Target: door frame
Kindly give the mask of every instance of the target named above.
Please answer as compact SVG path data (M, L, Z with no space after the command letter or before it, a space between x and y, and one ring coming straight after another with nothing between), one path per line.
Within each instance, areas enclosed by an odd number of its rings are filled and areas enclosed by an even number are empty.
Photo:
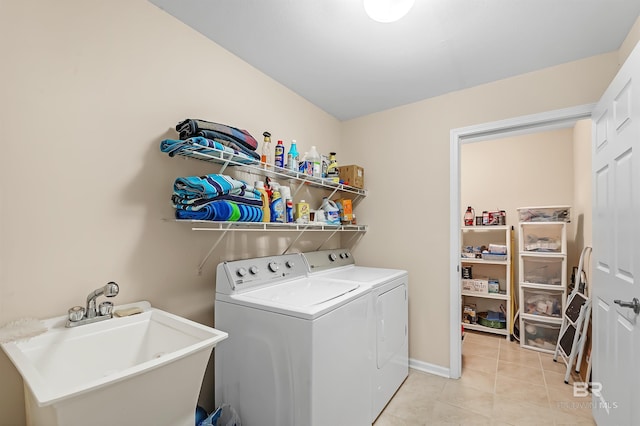
M461 360L462 345L460 333L461 315L460 258L460 233L462 212L461 207L460 166L461 144L480 142L499 138L515 136L570 127L580 120L590 118L596 104L587 104L578 106L518 117L450 130L450 210L451 214L450 227L450 351L449 378L457 379L461 377Z

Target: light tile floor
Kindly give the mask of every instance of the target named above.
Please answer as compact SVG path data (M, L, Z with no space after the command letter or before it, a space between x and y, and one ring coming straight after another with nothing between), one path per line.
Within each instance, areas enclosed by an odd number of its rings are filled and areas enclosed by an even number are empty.
M462 350L462 379L454 380L410 369L409 376L374 424L376 426L440 425L514 425L595 425L590 408L590 398L573 397L573 377L569 384L564 383L566 367L561 359L554 363L553 355L520 348L518 342L507 341L504 337L480 332L466 331Z

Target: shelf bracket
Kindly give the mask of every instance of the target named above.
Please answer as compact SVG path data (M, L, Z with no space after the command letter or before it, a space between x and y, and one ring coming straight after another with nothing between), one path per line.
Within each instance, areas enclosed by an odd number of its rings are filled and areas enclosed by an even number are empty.
M304 233L309 226L311 224L306 224L302 230L300 231L298 235L289 245L283 252L282 255L287 254L287 253L291 248L300 238Z
M351 241L355 238L358 237L358 241L363 235L364 237L364 232L358 231L354 231L352 236L348 239L345 245L346 246L350 246Z
M225 160L221 167L219 171L220 174L222 174L230 163L230 161L229 160Z
M206 255L200 263L197 270L197 275L202 275L202 271L204 266L211 255L217 247L224 237L229 230L233 222L229 222L226 226L223 226L219 229L223 229L223 231L213 245Z
M340 227L337 227L316 249L316 251L318 250L330 239L341 229L342 229L342 226L338 226Z

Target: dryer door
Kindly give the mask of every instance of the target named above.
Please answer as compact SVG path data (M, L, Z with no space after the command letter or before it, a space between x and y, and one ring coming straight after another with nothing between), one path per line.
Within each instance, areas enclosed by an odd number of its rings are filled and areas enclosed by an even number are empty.
M377 368L381 369L396 356L402 354L407 338L407 301L406 286L402 284L380 294L376 298L375 306L376 330L376 349Z

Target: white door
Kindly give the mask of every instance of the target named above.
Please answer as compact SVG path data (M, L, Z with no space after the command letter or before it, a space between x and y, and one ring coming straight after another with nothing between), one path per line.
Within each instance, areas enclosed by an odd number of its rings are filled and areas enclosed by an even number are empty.
M634 299L640 299L640 276L636 280L636 273L640 274L640 158L636 160L635 156L640 154L640 63L640 44L634 50L599 102L593 113L593 276L592 280L593 298L593 415L598 425L631 425L640 422L640 343L640 306L635 310L631 306Z

